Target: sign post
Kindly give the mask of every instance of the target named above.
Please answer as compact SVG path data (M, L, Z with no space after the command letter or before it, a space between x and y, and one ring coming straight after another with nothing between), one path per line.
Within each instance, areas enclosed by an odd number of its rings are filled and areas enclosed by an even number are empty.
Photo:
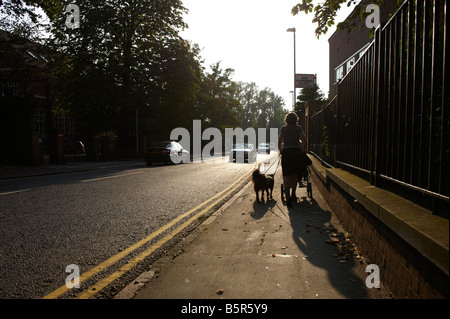
M317 82L317 78L316 74L296 74L295 77L295 88L313 88L315 87Z

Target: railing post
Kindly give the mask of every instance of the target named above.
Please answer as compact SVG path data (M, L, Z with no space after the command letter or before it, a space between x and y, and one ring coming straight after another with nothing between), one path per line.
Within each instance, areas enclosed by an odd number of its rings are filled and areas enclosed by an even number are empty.
M381 24L375 32L375 40L374 75L374 79L373 96L375 100L374 102L373 115L372 138L373 136L372 151L370 181L371 185L377 186L379 172L380 132L379 127L381 120L381 114L380 109L384 103L384 88L383 84L384 72L384 53L385 45L383 34L383 25Z
M335 136L333 158L333 167L338 167L338 159L339 130L339 101L341 100L340 91L340 83L339 81L336 85L336 99L335 120Z

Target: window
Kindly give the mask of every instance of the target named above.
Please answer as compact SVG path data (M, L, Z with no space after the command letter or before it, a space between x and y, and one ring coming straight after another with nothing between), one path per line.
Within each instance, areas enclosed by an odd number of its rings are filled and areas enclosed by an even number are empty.
M46 115L45 111L41 111L39 110L37 111L36 112L36 117L35 115L36 121L36 131L42 135L40 136L45 136L46 126Z
M355 66L358 59L365 53L369 46L369 44L368 44L358 51L343 63L335 69L335 75L334 77L335 83L339 82L345 75L349 73L351 69Z
M356 62L356 56L354 56L346 62L346 73L347 73L352 69Z
M56 129L60 131L64 131L65 129L65 118L64 114L62 114L58 113L57 115L56 113L55 126L56 124Z
M2 84L2 97L9 96L18 96L19 88L19 83L15 81L11 81L13 82L6 82Z
M344 67L342 64L341 66L335 69L335 83L339 82L343 77L344 75Z

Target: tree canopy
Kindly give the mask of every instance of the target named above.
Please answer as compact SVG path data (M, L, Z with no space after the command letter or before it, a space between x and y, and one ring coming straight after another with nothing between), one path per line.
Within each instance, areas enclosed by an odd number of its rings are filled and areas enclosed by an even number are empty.
M305 109L306 105L307 102L322 103L326 102L325 101L325 96L324 94L316 84L313 88L305 88L301 89L300 93L297 97L297 101L295 105L295 111L298 112L303 113Z
M180 0L57 0L53 1L47 0L2 0L0 4L0 14L10 13L12 18L1 20L11 33L26 35L30 39L44 40L48 51L50 76L54 81L53 94L57 103L54 110L75 116L82 129L95 132L114 131L123 141L125 146L135 142L136 114L139 114L139 135L167 138L172 130L177 127L191 128L193 119L201 119L203 127L216 127L222 130L227 127L281 127L284 115L284 101L268 88L261 90L254 84L233 81L234 69L223 68L220 62L211 65L209 71L205 70L198 45L188 42L180 36L180 31L187 27L182 17L187 11ZM74 28L68 27L66 7L73 3L79 6L80 24ZM25 32L21 32L13 22L22 20ZM43 25L49 32L46 37L42 37ZM45 14L45 19L39 20Z
M356 26L358 21L365 19L369 14L362 6L357 4L364 2L365 1L351 0L325 0L322 2L317 4L313 4L313 0L302 0L302 2L295 5L291 11L292 15L297 15L303 12L304 14L314 13L314 16L312 20L317 26L315 34L318 38L322 35L324 35L328 32L329 28L336 24L335 20L338 12L344 4L349 7L356 4L355 9L352 13L346 20L337 24L337 30L344 29L350 31ZM371 0L370 3L380 6L384 3L385 0Z

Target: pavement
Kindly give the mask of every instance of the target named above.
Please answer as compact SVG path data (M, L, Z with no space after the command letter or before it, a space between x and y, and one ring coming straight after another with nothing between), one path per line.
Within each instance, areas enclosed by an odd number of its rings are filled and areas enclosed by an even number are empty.
M380 289L366 287L366 279L369 274L365 272L367 265L365 257L334 215L313 183L312 188L312 197L308 199L305 186L297 190L298 201L288 208L281 198L281 166L275 174L275 186L273 192L273 198L263 203L258 203L251 182L172 250L168 256L153 264L151 268L118 294L115 299L309 299L390 299L389 291L382 284Z

